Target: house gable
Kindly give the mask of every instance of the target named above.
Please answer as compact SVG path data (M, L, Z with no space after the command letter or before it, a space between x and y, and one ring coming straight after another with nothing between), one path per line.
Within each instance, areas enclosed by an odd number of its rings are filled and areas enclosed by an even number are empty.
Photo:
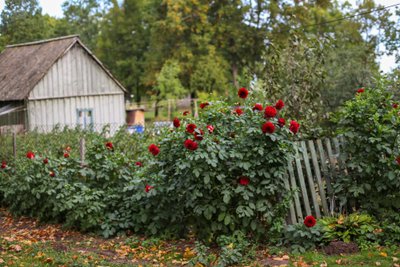
M124 89L89 51L78 40L73 46L66 51L62 57L58 59L44 76L37 84L29 94L28 99L33 100L59 98L82 96L109 95L120 94L124 95Z

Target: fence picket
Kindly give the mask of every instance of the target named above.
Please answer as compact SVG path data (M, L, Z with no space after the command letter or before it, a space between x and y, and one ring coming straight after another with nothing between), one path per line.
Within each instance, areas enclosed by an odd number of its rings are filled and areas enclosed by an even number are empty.
M298 186L297 188L296 181L293 166L293 162L290 162L288 165L288 170L290 178L291 187L294 191L295 189L294 196L295 206L297 215L295 223L301 221L303 218L303 216L300 202L299 195L298 190L297 192Z
M309 139L308 143L310 150L314 169L316 177L317 185L318 185L319 193L321 199L322 207L324 214L328 216L329 212L326 195L325 194L325 189L323 185L322 178L319 166L318 161L317 155L314 143L314 141L310 140Z
M305 141L301 141L301 147L302 149L304 162L307 175L308 183L310 190L311 195L314 208L315 212L317 218L321 218L321 215L319 205L316 194L316 190L312 173L309 160L307 147Z
M300 157L298 151L296 151L296 158L295 160L297 169L298 177L298 178L300 185L302 196L303 202L305 209L307 215L311 215L311 210L308 195L305 183L304 175L303 174L301 162Z
M293 203L292 201L289 206L289 216L290 222L288 223L295 224L297 222L296 217L296 215ZM286 190L290 190L289 179L289 175L290 174L286 173L286 179L284 180L285 188Z

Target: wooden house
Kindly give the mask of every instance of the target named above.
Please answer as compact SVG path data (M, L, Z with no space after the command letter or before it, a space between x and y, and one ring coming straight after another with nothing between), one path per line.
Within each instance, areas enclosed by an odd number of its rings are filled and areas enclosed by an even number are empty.
M115 129L125 124L125 105L124 98L126 90L80 40L76 35L34 42L7 46L0 55L0 127L12 127L27 130L36 130L46 132L52 130L56 125L62 126L98 129L110 124L110 128Z

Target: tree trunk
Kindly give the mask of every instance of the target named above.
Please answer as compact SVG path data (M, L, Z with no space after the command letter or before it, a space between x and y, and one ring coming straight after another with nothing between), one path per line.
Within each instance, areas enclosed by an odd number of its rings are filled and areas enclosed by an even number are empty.
M238 73L238 67L235 62L234 64L233 62L232 67L232 73L233 83L235 88L238 89L239 87L237 79Z

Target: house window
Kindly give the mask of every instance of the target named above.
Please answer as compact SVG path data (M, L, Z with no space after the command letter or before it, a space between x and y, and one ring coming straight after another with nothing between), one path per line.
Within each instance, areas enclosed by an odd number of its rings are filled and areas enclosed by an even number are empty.
M93 109L77 109L77 125L81 126L84 129L92 129L93 127Z

